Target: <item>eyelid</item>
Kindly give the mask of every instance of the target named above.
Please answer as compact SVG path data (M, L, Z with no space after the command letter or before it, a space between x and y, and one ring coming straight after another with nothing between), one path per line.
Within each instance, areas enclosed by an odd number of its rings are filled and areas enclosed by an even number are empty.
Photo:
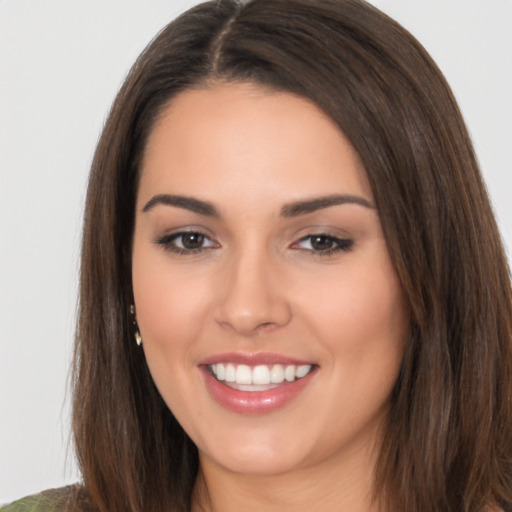
M350 238L342 237L333 234L325 231L319 231L315 232L311 232L301 237L289 247L295 250L303 251L311 254L317 257L326 256L341 252L347 252L351 250L354 244L354 240ZM335 246L325 249L320 249L316 250L314 247L308 248L298 246L302 243L309 240L310 244L315 237L324 238L332 242Z
M207 251L222 247L209 232L209 230L196 226L183 226L172 230L154 238L154 243L162 247L165 251L180 255L191 255L203 253ZM354 244L354 240L347 234L341 233L333 234L332 229L323 229L320 227L311 226L306 233L305 229L302 236L295 237L295 241L289 245L290 249L311 255L315 257L329 256L341 252L347 252L351 250ZM188 234L197 235L201 237L198 247L185 247L183 237ZM327 242L328 247L315 247L314 237L324 240L317 240L316 243ZM304 246L309 244L309 247Z
M201 253L212 249L219 248L220 244L210 235L205 232L208 231L198 227L190 226L191 227L178 228L170 232L168 232L163 235L155 237L154 243L163 247L164 250L173 253L180 255L192 255ZM207 245L195 248L191 248L181 247L174 242L187 234L195 234L204 238L208 243Z

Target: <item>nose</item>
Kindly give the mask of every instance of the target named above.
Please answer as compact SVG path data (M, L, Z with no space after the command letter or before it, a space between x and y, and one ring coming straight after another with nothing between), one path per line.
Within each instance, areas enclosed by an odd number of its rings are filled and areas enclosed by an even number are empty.
M242 336L249 337L271 331L288 324L292 316L291 306L287 298L284 274L279 270L278 265L259 251L244 251L244 253L232 258L226 265L226 273L222 273L223 283L221 287L222 292L216 306L215 319L219 325L233 331Z

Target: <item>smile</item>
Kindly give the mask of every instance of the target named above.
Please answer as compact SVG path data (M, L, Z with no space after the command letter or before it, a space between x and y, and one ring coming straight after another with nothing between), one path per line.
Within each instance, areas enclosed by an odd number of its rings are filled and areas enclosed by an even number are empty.
M304 393L319 372L319 366L310 362L268 353L250 354L234 353L217 355L201 361L198 367L203 376L206 387L211 397L223 408L236 413L253 415L269 413L281 409Z
M297 365L284 365L280 364L251 366L243 364L225 363L217 363L208 366L212 374L218 381L223 382L229 387L243 391L256 392L272 389L285 382L293 382L304 377L310 373L313 367L311 364Z

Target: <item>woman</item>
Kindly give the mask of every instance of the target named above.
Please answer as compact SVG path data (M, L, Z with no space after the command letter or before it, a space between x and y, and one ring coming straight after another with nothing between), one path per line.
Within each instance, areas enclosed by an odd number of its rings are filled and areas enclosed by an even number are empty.
M256 510L465 511L508 510L512 504L510 472L511 298L507 263L467 133L449 88L428 55L411 36L377 10L358 0L255 0L244 4L228 1L199 5L165 28L136 63L114 103L92 166L85 216L75 371L74 432L84 487L61 491L62 508L81 510Z

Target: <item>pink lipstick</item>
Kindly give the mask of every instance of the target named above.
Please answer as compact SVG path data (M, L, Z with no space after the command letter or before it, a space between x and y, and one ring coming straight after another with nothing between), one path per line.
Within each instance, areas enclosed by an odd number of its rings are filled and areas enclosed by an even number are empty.
M248 354L244 353L228 353L216 355L201 361L199 365L207 388L214 399L222 406L231 411L244 414L262 414L276 410L284 406L291 401L304 390L314 377L318 370L318 366L313 363L269 353Z

